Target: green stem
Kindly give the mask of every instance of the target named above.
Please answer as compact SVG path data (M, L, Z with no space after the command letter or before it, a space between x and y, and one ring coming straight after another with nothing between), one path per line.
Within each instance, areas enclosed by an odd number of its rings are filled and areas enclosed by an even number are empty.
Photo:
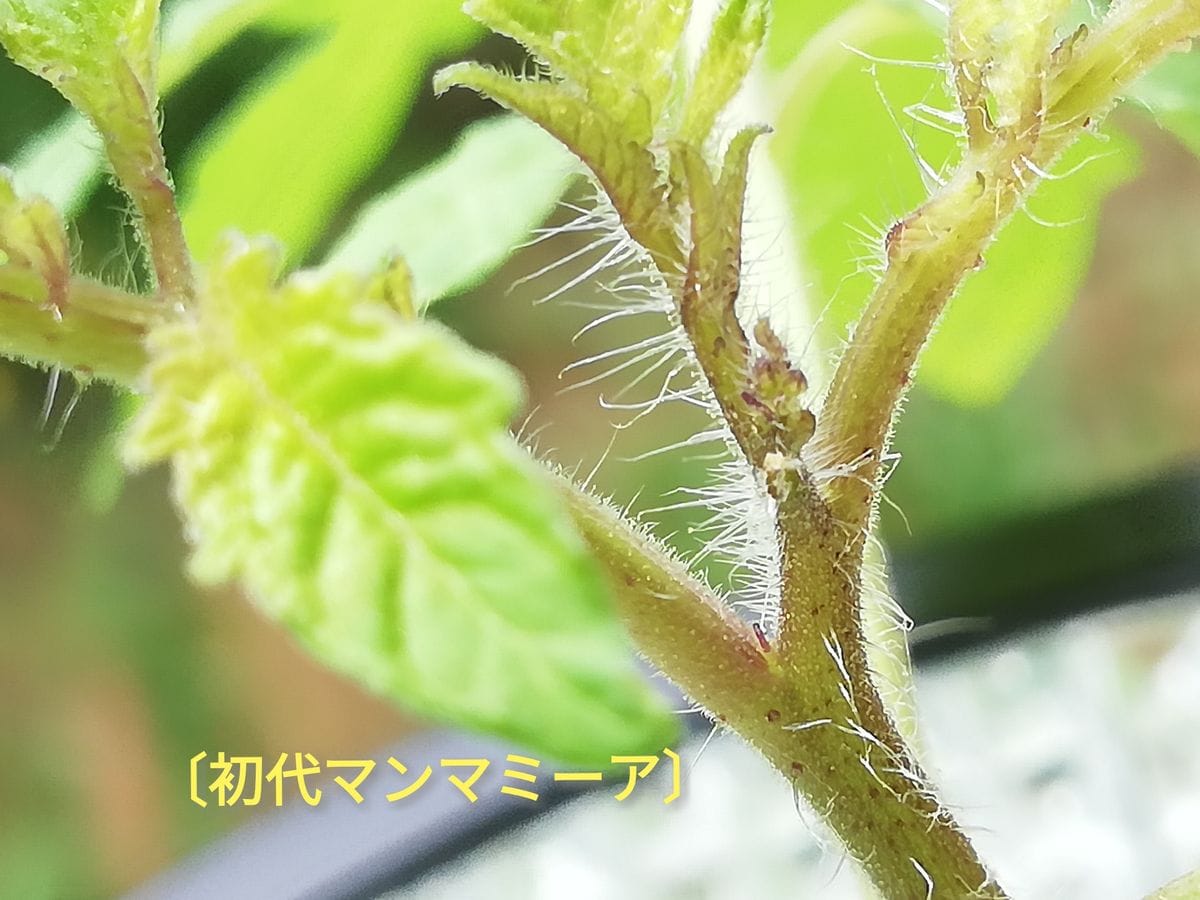
M12 265L0 266L0 356L14 358L36 365L69 369L84 378L94 377L129 386L134 384L147 362L144 340L151 327L162 321L168 311L160 299L128 294L87 278L74 278L69 283L66 303L59 311L51 304L46 285L39 273Z
M938 193L894 230L888 246L889 267L839 365L818 425L820 446L848 473L819 490L794 452L762 452L759 429L739 415L741 377L723 377L749 363L745 335L733 328L739 352L726 360L731 303L739 289L735 280L705 294L714 309L689 306L686 290L677 300L703 372L748 459L763 474L776 506L783 578L781 630L774 648L761 641L756 662L745 626L720 614L717 602L680 571L664 576L670 565L647 539L626 527L614 512L583 497L570 499L579 527L613 577L621 612L639 645L670 678L758 749L826 819L885 896L1003 897L956 823L940 804L878 692L862 628L862 565L866 533L877 502L876 484L897 409L914 371L919 353L949 299L1003 224L1060 154L1113 103L1121 88L1196 30L1200 11L1172 0L1118 6L1101 28L1029 75L1038 82L1015 108L1027 119L992 134L969 77L959 85L965 100L973 104L971 137L963 164ZM733 272L709 259L691 259L683 269L690 273L707 265ZM692 177L693 218L707 206ZM680 261L654 257L666 274L678 270Z
M191 255L185 237L158 127L156 98L127 65L121 70L120 89L128 113L124 121L127 131L105 136L106 153L118 181L133 202L139 214L139 223L149 251L158 294L181 304L191 301L195 294Z
M689 695L754 746L831 825L885 896L925 898L931 880L939 897L1002 897L952 818L938 804L920 770L903 750L879 745L866 729L884 730L884 723L863 720L863 693L874 691L870 685L854 684L844 693L844 670L816 630L809 633L813 643L787 663L663 548L630 526L616 509L560 479L560 490L583 536L610 576L621 617L642 652ZM847 657L862 650L848 635L841 646Z
M1195 871L1167 884L1149 896L1146 900L1192 900L1200 895L1200 871Z

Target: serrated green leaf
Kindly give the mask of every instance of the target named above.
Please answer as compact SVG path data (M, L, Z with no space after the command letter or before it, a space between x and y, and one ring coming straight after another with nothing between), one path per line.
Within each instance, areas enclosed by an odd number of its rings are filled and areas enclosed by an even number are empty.
M805 71L819 72L820 81L804 79L780 116L771 151L787 182L803 265L813 278L813 307L830 306L823 318L832 342L844 337L872 289L887 229L928 195L915 154L936 172L958 154L955 136L906 117L905 109L952 108L941 73L920 67L869 63L846 45L884 60L931 61L944 52L940 32L922 16L890 3L866 3L833 27L837 41L816 39L819 58L805 60ZM1129 144L1110 130L1112 142L1084 141L1055 170L1064 173L1094 156L1082 170L1040 186L1027 210L1014 218L952 303L922 357L919 383L960 405L982 405L1001 399L1054 331L1074 299L1091 257L1099 208L1111 189L1128 179L1137 166Z
M440 92L451 86L464 86L475 90L538 123L570 149L590 168L622 214L622 219L634 233L662 229L664 205L669 186L648 146L626 139L624 122L609 117L603 110L590 106L586 98L563 83L530 79L517 80L490 68L469 63L452 66L438 73L434 88Z
M764 55L770 68L780 70L788 67L808 45L814 36L840 15L855 5L852 0L810 0L804 3L774 3L771 12L772 20Z
M453 152L377 198L363 210L325 262L326 270L347 269L365 273L377 269L382 261L401 254L413 272L417 308L477 285L544 221L576 172L572 160L560 144L538 127L518 117L508 116L476 124L466 131ZM436 217L437 227L430 228L430 220Z
M691 12L692 0L468 0L466 10L494 30L518 40L560 75L583 90L588 104L624 127L627 139L643 145L648 144L674 90L677 57L683 32Z
M322 235L344 198L383 158L424 84L421 76L433 57L466 49L478 36L478 29L459 9L459 0L429 0L417 14L409 5L385 0L351 0L328 6L332 28L262 76L203 140L194 157L181 169L179 177L186 233L198 258L208 258L226 228L273 234L282 241L292 262L302 261Z
M473 351L436 323L411 320L372 296L363 279L302 274L275 288L276 255L261 248L224 251L192 318L164 327L152 336L147 403L128 442L128 458L138 465L171 458L175 492L196 545L192 569L207 582L240 578L263 609L286 625L319 659L425 714L501 734L569 760L596 763L628 748L660 748L674 728L635 672L596 569L559 507L544 475L507 433L520 399L520 383L501 362Z
M692 12L690 0L473 0L466 8L487 25L524 43L550 77L515 78L477 64L460 64L438 73L434 86L440 92L454 85L471 88L535 121L569 147L588 166L612 202L629 234L665 268L679 271L687 254L679 249L681 217L688 193L685 173L671 169L680 156L670 148L685 144L701 149L711 138L717 117L740 87L760 44L766 19L763 3L734 0L721 8L694 80L689 80L682 62L683 35Z

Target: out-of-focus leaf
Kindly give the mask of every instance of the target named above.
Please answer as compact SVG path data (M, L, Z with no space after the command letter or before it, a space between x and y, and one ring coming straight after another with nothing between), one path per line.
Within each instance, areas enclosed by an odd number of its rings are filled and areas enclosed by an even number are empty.
M1176 53L1167 57L1138 82L1133 91L1133 98L1146 106L1161 126L1171 131L1194 152L1200 156L1200 49L1186 53Z
M522 395L514 373L497 360L474 351L436 323L407 318L373 295L364 278L303 273L276 288L277 255L261 248L226 250L210 275L194 317L165 326L152 336L147 401L127 446L134 463L172 460L175 491L196 546L192 570L206 582L240 578L265 611L285 624L318 658L427 715L505 735L565 759L596 764L616 753L658 751L674 732L673 724L636 673L599 573L542 472L506 430Z
M768 65L776 69L782 69L792 63L815 35L841 14L854 5L853 0L810 0L804 3L773 3L771 13L771 24L766 45L765 55Z
M120 457L120 446L123 432L141 405L140 397L131 393L122 393L115 398L110 415L111 422L92 450L81 477L80 494L82 504L92 515L101 516L110 513L120 499L125 487L126 473Z
M328 270L348 269L362 273L376 271L386 259L401 254L412 270L417 308L477 285L544 221L576 170L576 163L556 140L531 123L512 115L479 123L466 131L453 152L369 203L324 264Z
M430 0L417 6L385 0L347 0L330 6L330 28L301 51L264 74L202 142L193 160L180 173L185 229L195 253L203 260L214 249L219 234L228 228L280 237L292 262L302 260L322 234L345 194L359 183L383 157L420 91L428 89L422 77L432 59L464 49L478 37L478 27L459 11L459 0Z
M36 189L69 218L76 214L101 179L103 154L93 129L81 115L72 110L53 126L41 132L23 148L13 167L13 178L24 190Z
M260 20L284 0L184 0L168 8L164 15L162 34L163 48L158 76L163 84L177 84L235 37Z
M943 73L929 68L868 59L929 63L945 52L940 31L922 15L895 4L873 1L854 8L815 37L791 70L795 92L780 114L771 152L787 183L804 267L811 276L815 309L830 304L823 319L835 340L845 335L875 283L886 231L929 194L916 157L922 158L930 173L941 171L958 153L955 136L909 115L937 124L935 109L951 110ZM1092 157L1082 170L1039 186L1026 213L1017 214L951 305L922 359L920 383L954 402L970 406L999 401L1051 335L1075 297L1093 251L1097 214L1106 194L1131 176L1136 166L1133 148L1110 129L1112 141L1085 140L1056 169L1064 172ZM788 43L788 34L776 32L773 41Z

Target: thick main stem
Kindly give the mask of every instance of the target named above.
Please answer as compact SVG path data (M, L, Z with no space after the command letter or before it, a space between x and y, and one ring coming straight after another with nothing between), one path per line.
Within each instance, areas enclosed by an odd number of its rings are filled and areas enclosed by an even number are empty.
M877 743L868 729L883 731L883 723L863 718L865 684L847 684L843 668L862 647L849 633L826 640L815 630L807 633L811 641L785 660L779 650L763 645L753 631L651 539L633 529L614 508L560 479L560 489L581 533L609 575L622 619L642 652L690 696L753 745L827 821L887 897L924 898L932 881L939 897L1003 897L949 815L941 809L920 772L904 751ZM843 660L829 651L840 644Z

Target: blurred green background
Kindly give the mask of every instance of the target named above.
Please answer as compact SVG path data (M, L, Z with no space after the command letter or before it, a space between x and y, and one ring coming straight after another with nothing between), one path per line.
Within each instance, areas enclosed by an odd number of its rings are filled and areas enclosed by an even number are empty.
M1078 151L1084 170L1047 187L965 293L931 351L896 438L903 461L889 483L883 532L900 565L903 602L919 623L956 617L1053 617L1055 591L1171 563L1195 544L1199 506L1187 491L1200 460L1200 168L1187 145L1196 119L1163 82L1153 85L1168 133L1135 104L1120 113L1107 136ZM705 483L707 460L684 451L625 462L690 435L702 423L685 408L668 406L613 438L612 423L629 417L599 409L623 377L565 392L569 363L655 333L657 322L619 323L570 339L587 322L605 276L587 279L555 303L535 304L595 261L596 252L510 291L515 281L588 245L589 236L566 233L518 251L494 272L491 261L544 220L562 225L589 193L557 148L499 127L447 176L437 174L464 134L498 110L464 91L434 99L429 80L437 67L469 56L519 68L520 48L484 33L458 11L458 0L196 0L166 4L164 141L177 178L189 237L201 259L227 226L279 236L292 264L370 263L382 240L406 249L439 317L525 375L538 446L587 471L612 444L596 481L618 499L656 508L673 487ZM187 802L187 759L201 750L275 754L298 749L325 758L360 755L422 726L309 661L234 592L199 593L182 576L184 546L162 471L124 481L114 460L115 431L129 404L101 385L84 386L7 363L0 364L0 727L0 898L105 897L130 888L241 821L240 810L199 810ZM812 335L813 360L831 353L870 285L869 266L883 231L923 195L913 148L937 170L954 141L923 122L940 102L940 73L885 64L814 39L850 5L826 1L782 7L751 112L778 125L770 151L760 161L767 202L751 209L751 230L799 275L768 287L771 304L793 305L801 340ZM15 168L24 188L46 193L71 212L79 269L129 287L139 283L141 268L124 201L92 164L97 140L71 121L52 88L5 61L0 64L0 161ZM935 59L937 22L904 4L867 4L870 27L843 42L881 58ZM699 546L701 512L657 515L658 528L686 552ZM366 221L365 245L341 244L376 196L394 201ZM437 279L474 252L470 269L460 278ZM1194 53L1173 78L1194 77Z

